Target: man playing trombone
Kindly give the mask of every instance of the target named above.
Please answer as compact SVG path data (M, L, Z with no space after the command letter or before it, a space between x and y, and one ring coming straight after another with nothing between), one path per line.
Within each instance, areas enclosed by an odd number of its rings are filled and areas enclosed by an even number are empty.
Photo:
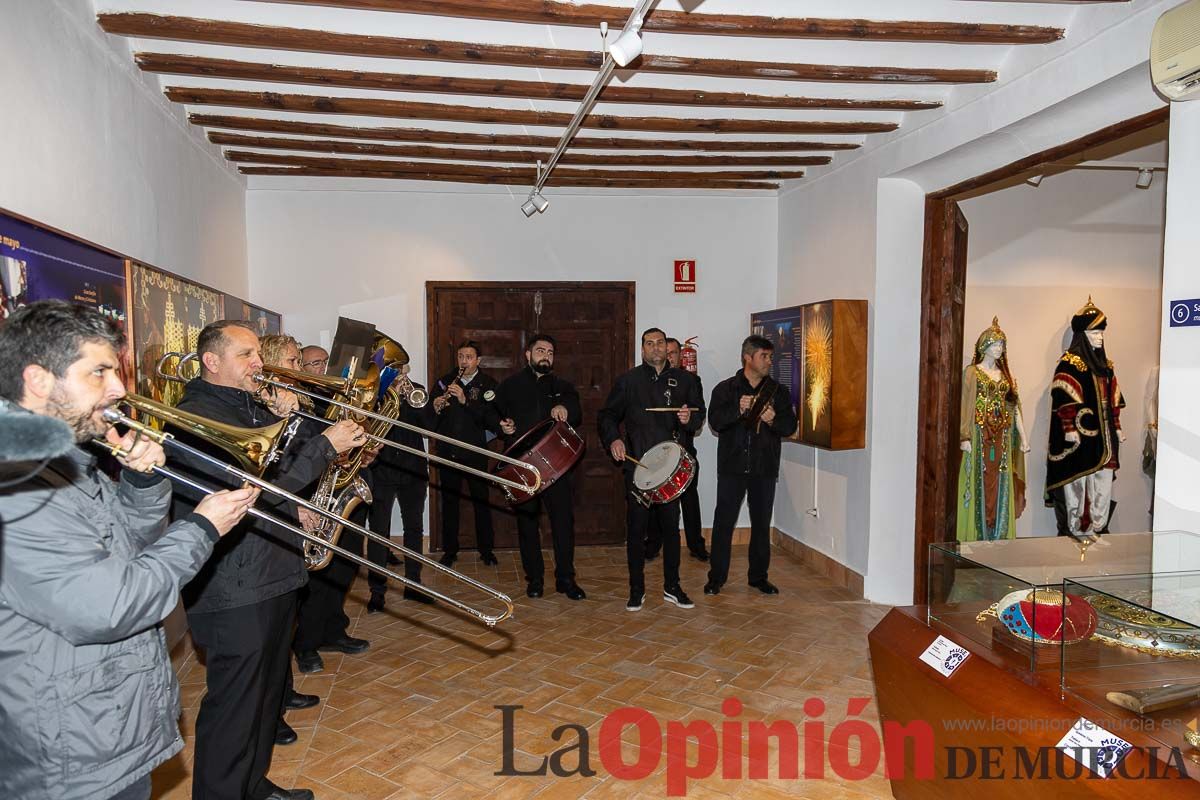
M283 701L298 589L306 583L307 575L299 545L292 534L258 519L244 521L224 540L204 569L183 591L194 643L207 654L207 690L197 720L192 797L219 800L312 798L312 791L280 789L266 778ZM178 409L229 425L251 429L274 423L298 406L294 393L275 391L269 412L255 401L262 364L256 332L245 323L227 320L213 323L203 328L196 343L201 376L188 382ZM362 427L344 420L301 444L296 452L286 454L287 470L277 470L269 478L277 487L294 493L313 483L336 456L366 442ZM170 456L177 470L208 484L228 485L230 478L210 463L173 449ZM175 497L176 519L191 512L196 493L182 489ZM226 462L229 454L181 431L178 437ZM274 501L274 516L296 518L282 501Z
M40 301L16 311L0 329L0 406L66 421L80 446L97 437L120 449L121 477L116 483L96 468L95 456L81 448L50 462L37 476L14 486L10 476L29 472L29 464L6 464L0 477L0 515L4 526L0 588L0 797L149 799L151 771L183 747L178 731L179 691L160 624L177 603L179 588L201 568L219 538L236 525L259 495L255 488L216 492L166 527L171 484L151 470L165 461L161 446L131 433L120 437L101 416L126 395L119 373L123 336L113 322L94 310L58 301Z

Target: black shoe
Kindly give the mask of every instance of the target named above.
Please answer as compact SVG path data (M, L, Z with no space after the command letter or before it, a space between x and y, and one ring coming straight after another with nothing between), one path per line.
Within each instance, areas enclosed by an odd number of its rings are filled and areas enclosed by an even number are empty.
M764 594L771 595L779 594L779 589L766 579L748 582L750 586L758 590Z
M543 596L544 592L543 582L539 580L540 581L530 581L527 585L526 593L529 598L539 598Z
M627 611L634 612L640 611L643 606L645 598L645 591L641 588L632 588L625 608Z
M299 710L315 706L321 701L318 695L303 694L292 691L285 701L285 710Z
M322 658L317 651L301 651L296 653L296 657L297 667L301 673L317 673L323 671L324 667Z
M385 594L372 592L367 605L367 613L370 614L383 611L385 607Z
M701 562L709 562L709 554L705 549L689 550L691 556Z
M308 789L286 789L278 788L263 800L315 800L315 795L313 791Z
M294 729L281 719L279 720L274 740L276 745L290 745L294 743L298 740L298 735Z
M679 585L672 587L664 588L664 599L668 602L672 603L681 608L688 609L693 608L694 604Z
M702 592L706 595L719 595L722 586L712 581L708 581L705 585Z
M439 559L440 564L447 567L451 567L457 559L457 554L455 553L445 552Z
M342 637L317 648L321 651L330 652L339 652L347 654L358 654L364 652L369 649L370 645L369 641L347 636Z
M480 560L484 565L493 566L498 565L498 560L492 551L480 551Z
M435 599L424 593L410 588L403 589L403 599L425 604L431 605L435 603Z
M582 588L577 585L574 580L563 582L556 582L556 592L564 594L571 600L581 600L586 599L586 594Z

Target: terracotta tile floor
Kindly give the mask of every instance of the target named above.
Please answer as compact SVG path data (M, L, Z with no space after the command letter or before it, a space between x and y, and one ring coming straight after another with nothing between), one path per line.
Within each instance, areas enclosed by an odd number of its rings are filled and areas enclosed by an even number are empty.
M825 737L846 717L850 698L873 698L861 715L878 731L865 635L887 610L859 600L776 549L770 574L782 594L767 598L744 585L746 547L735 546L731 580L718 598L702 596L706 566L684 555L683 584L697 606L690 611L677 608L661 600L661 560L647 564L648 597L641 613L626 613L627 581L623 547L585 548L577 552L577 572L589 599L577 603L553 593L537 600L526 599L516 551L499 553L500 567L484 567L469 553L455 568L515 596L516 615L493 630L443 608L402 601L398 589L390 589L386 613L366 615L366 581L358 579L346 604L354 635L371 640L371 650L360 656L325 655L325 672L297 678L297 690L322 696L319 706L287 715L300 737L296 744L275 749L271 778L282 787L312 787L320 800L404 798L658 798L666 796L666 748L655 772L640 780L618 779L601 765L599 731L605 715L621 706L638 705L653 714L665 732L668 721L710 722L718 733L726 720L722 700L736 696L745 706L735 720L804 723L803 701L815 696L825 701ZM712 776L687 782L688 798L860 798L892 796L881 768L865 780L844 780L825 765L825 779L780 779L776 743L772 741L768 779L722 779L719 756ZM531 771L545 756L580 741L573 729L554 741L552 731L568 722L587 729L592 777L502 776L502 705L521 705L513 723L516 770ZM154 774L155 798L189 798L195 717L204 688L204 667L191 657L179 667L185 708L181 724L188 747ZM636 728L628 727L621 747L626 763L636 762ZM578 747L560 758L567 771L576 769ZM694 740L686 750L689 765L703 755ZM448 591L449 581L440 577L430 584ZM856 748L843 757L857 765Z

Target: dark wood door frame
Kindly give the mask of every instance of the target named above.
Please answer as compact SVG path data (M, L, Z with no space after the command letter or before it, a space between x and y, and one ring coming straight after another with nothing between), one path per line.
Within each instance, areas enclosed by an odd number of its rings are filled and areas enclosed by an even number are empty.
M965 270L956 270L954 220L959 199L992 192L1019 175L1168 121L1169 107L1164 107L1105 128L932 193L926 196L919 386L919 407L922 417L918 426L913 602L920 605L926 601L929 544L954 539L955 524L952 497L957 471L959 398L962 367L963 330L961 324L944 324L953 317L955 303L965 296Z

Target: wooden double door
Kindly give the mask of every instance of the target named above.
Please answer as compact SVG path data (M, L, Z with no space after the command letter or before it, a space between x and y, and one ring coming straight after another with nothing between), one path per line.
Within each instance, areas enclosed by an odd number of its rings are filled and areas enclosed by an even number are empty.
M478 342L483 350L480 369L500 381L526 366L524 350L531 334L550 333L556 339L555 372L576 386L584 415L579 431L586 441L585 455L572 472L576 545L624 543L625 537L625 502L623 476L600 443L595 418L616 378L633 365L635 290L633 282L426 282L429 385L435 393L437 378L455 369L456 343L469 339ZM497 548L517 547L515 516L499 488L491 487L490 503ZM431 481L430 509L432 550L442 550L441 496L436 468ZM464 550L475 546L474 511L468 497L461 499L459 541ZM550 543L548 521L542 514L543 543Z

